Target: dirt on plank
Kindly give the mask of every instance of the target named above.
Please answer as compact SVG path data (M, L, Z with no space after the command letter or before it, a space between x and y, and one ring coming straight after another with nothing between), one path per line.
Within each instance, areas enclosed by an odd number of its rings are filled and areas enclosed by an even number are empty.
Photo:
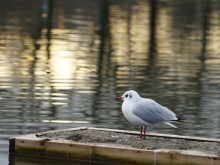
M128 148L144 149L153 150L167 149L174 150L188 150L199 151L207 154L220 156L220 142L216 142L200 141L185 139L165 137L147 136L146 135L146 139L142 139L137 135L125 133L107 131L99 130L89 130L84 129L86 130L73 130L53 132L50 132L42 134L37 134L36 136L40 138L44 138L58 140L68 140L83 143L102 144L108 146L117 146Z

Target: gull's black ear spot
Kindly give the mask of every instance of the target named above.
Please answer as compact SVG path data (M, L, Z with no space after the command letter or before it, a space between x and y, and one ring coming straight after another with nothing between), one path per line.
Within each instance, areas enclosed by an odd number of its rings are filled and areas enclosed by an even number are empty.
M130 98L132 98L132 95L130 95Z

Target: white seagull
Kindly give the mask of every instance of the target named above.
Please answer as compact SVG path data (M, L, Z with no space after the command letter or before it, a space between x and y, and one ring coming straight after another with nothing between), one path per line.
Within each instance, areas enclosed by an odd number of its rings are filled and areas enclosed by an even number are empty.
M122 105L122 111L126 119L130 122L134 124L142 126L141 127L140 134L140 138L141 138L145 139L146 135L146 127L150 127L160 122L163 122L168 125L172 127L177 128L176 126L170 123L170 121L172 121L186 123L186 119L182 119L176 116L177 115L167 108L159 104L153 100L151 99L147 99L140 97L140 96L137 92L133 90L130 90L126 92L121 96L117 97L116 100L124 100L123 104ZM143 135L142 133L143 130Z

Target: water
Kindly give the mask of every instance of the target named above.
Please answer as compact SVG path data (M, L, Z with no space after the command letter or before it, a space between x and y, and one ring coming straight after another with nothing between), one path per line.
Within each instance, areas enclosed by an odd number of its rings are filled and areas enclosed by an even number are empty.
M8 138L12 136L73 127L86 126L112 128L130 130L139 130L139 128L127 122L120 109L121 102L115 101L116 96L121 95L127 90L133 89L139 92L141 96L153 99L172 110L181 117L190 118L196 126L178 125L178 130L162 124L150 130L151 132L215 138L219 138L220 116L219 110L220 104L220 58L219 54L220 46L220 3L216 1L195 0L190 1L180 0L123 0L119 1L113 0L104 1L100 0L68 0L64 1L54 0L25 1L21 0L1 0L0 5L0 129L0 155L1 163L8 164ZM10 160L11 165L17 164Z

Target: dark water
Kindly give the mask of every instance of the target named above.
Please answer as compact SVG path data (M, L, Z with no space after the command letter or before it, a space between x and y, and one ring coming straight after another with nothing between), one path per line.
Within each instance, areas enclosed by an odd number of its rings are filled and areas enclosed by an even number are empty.
M139 128L127 122L120 109L121 102L115 101L116 96L121 95L129 89L134 89L143 97L147 97L153 99L172 110L181 117L190 118L196 126L180 125L177 129L161 124L149 131L160 133L219 138L220 134L220 19L220 2L216 1L194 0L100 0L41 0L37 1L31 0L1 0L0 5L0 133L0 155L1 163L8 164L8 138L12 136L58 129L85 126L112 128L131 130L138 130ZM17 164L10 161L12 165Z

